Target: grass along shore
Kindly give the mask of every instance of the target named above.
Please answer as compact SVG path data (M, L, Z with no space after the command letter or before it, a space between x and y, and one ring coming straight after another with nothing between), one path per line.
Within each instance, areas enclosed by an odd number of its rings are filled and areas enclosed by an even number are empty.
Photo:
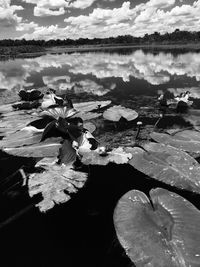
M42 55L48 53L52 54L56 53L81 52L110 49L121 49L125 48L134 49L138 49L158 51L177 50L186 51L184 52L191 51L200 51L200 43L196 43L192 42L190 43L169 43L165 44L159 43L145 44L106 44L96 45L68 46L58 46L48 47L33 45L15 46L5 47L1 46L0 49L0 57L23 57L21 56L29 57Z

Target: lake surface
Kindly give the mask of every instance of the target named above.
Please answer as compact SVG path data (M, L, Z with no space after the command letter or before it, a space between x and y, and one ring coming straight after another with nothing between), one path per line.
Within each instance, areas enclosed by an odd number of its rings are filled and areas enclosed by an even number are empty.
M166 92L174 96L186 91L190 91L194 109L200 109L200 53L145 52L141 50L122 49L116 50L95 52L63 54L48 54L43 56L31 58L19 58L0 61L0 104L14 101L18 91L23 88L31 89L35 88L48 87L56 90L58 95L66 93L75 101L102 100L111 100L115 104L120 104L134 109L138 111L155 104L159 95ZM89 180L86 186L67 203L57 206L46 214L41 214L37 208L29 209L17 219L7 223L1 230L1 241L4 247L0 261L2 267L15 266L33 266L44 267L49 266L90 267L129 267L133 266L128 259L117 241L113 223L113 211L119 198L130 189L137 189L147 193L152 188L157 187L172 188L157 181L146 182L146 176L128 166L111 166L105 167L91 167ZM10 216L9 208L14 213L20 210L28 200L28 195L19 196L17 192L11 191L1 203L0 209L3 219ZM12 169L20 168L21 158L9 158L9 175L12 174ZM199 197L183 192L179 193L195 204L200 202ZM8 163L8 156L0 153L2 167ZM157 117L150 123L155 124Z
M168 52L152 53L144 52L140 50L133 51L124 49L118 50L102 52L77 53L67 54L49 54L34 58L17 59L4 61L0 61L0 89L4 90L15 91L24 88L39 88L45 86L55 89L62 94L66 92L80 98L86 95L93 97L97 96L102 97L111 97L117 100L129 99L138 96L157 96L162 92L168 90L174 93L179 93L186 88L189 89L194 97L199 97L200 73L200 53L194 53L174 54Z

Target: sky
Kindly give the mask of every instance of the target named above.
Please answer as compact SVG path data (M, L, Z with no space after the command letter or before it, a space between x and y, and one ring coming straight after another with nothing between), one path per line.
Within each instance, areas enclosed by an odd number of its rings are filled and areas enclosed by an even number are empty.
M23 38L28 39L42 39L46 40L53 39L64 39L69 38L73 39L84 38L101 38L129 34L135 36L142 36L147 33L150 34L156 31L161 33L171 32L178 28L181 30L196 31L200 31L200 0L195 1L193 0L134 0L127 1L121 0L0 0L0 39L19 39Z

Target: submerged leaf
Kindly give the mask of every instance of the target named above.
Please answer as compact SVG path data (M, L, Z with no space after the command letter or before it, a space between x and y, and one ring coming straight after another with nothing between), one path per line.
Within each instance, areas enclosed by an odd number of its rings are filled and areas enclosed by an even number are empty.
M132 159L128 162L138 170L153 178L169 185L177 187L181 189L185 189L193 192L200 193L200 166L196 160L186 153L173 147L162 144L154 143L149 143L143 146L144 149L137 147L133 148L131 152L132 154Z
M43 160L36 165L38 167L43 167L45 170L41 173L30 174L28 185L29 189L29 193L31 197L39 193L42 193L43 201L36 205L39 207L40 211L45 212L50 209L54 207L54 205L66 202L71 198L71 194L77 192L79 188L83 187L87 179L87 174L82 172L78 172L72 169L72 165L63 165L65 164L60 165L56 164L55 161L47 160L45 161Z
M151 138L160 143L161 143L175 147L188 152L193 152L200 153L200 132L192 130L185 130L181 131L176 132L178 133L173 134L169 135L171 134L160 133L154 132L150 134Z
M103 117L108 120L113 121L118 121L122 118L127 119L125 120L130 121L136 119L138 117L138 113L135 111L131 109L120 106L114 106L110 108L103 113Z
M136 190L129 191L119 200L114 212L114 223L117 236L122 246L132 261L136 266L169 267L195 267L200 266L200 233L199 229L200 219L200 211L196 208L188 201L182 197L176 194L160 188L150 191L151 202L144 193Z
M28 157L54 157L58 156L61 145L60 143L62 139L60 138L50 138L42 142L33 145L27 146L29 145L26 146L7 148L2 149L7 153L15 156Z
M102 151L102 148L99 148L93 151L89 152L84 151L80 151L80 153L82 156L82 160L83 164L90 165L106 165L110 162L112 162L118 164L123 164L128 163L131 158L132 158L132 154L130 153L128 153L121 147L117 148L115 148L111 151L110 152Z

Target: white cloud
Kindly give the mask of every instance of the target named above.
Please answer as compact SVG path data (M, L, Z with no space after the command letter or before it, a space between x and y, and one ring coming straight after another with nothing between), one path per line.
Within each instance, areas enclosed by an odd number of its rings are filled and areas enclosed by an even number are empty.
M34 8L34 15L37 16L43 17L48 16L57 16L65 14L67 8L68 9L73 8L80 9L84 9L89 7L97 0L77 0L73 1L69 0L22 0L22 1L36 5Z
M9 0L0 0L0 28L7 27L15 26L22 21L22 18L18 16L15 12L21 10L23 10L23 7L18 5L11 5L11 1Z
M128 34L136 36L142 36L147 33L150 34L156 31L163 33L168 32L172 32L176 28L184 30L199 31L200 19L200 0L197 1L189 5L183 4L179 6L175 6L175 0L151 0L145 3L142 3L132 8L129 1L124 2L121 7L112 9L102 8L95 8L87 15L71 16L65 19L66 27L57 27L56 31L49 35L49 27L44 27L44 31L37 27L31 35L27 35L21 36L30 39L34 38L37 39L43 39L58 38L62 39L67 38L77 39L81 37L90 38L99 37L101 38ZM62 14L70 8L85 8L93 3L95 0L77 0L73 2L69 2L69 0L23 0L37 4L35 8L35 15L39 16L56 15ZM46 29L47 34L44 33Z

